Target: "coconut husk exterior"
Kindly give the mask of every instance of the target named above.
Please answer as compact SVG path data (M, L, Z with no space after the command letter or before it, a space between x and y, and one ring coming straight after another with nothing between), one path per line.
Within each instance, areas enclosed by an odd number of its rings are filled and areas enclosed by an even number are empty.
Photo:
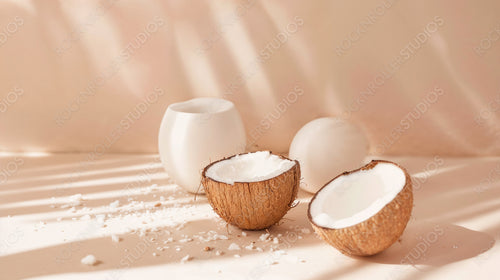
M348 172L343 173L333 179L320 189L312 199L308 209L308 217L315 231L321 238L344 254L354 256L368 256L376 254L386 249L399 239L403 232L410 218L413 206L413 198L411 177L406 170L397 164L389 161L379 160L373 160L372 162L358 169ZM371 218L360 223L349 227L338 229L333 229L320 226L315 224L310 213L312 204L318 193L322 191L329 183L338 178L358 171L371 169L379 163L390 163L396 165L404 171L406 178L405 186L395 198Z
M298 161L294 161L295 165L287 171L277 176L270 179L256 182L236 182L232 185L226 183L220 182L206 176L206 171L213 165L221 161L229 159L235 156L233 156L214 162L203 169L202 176L202 182L208 200L215 212L228 223L245 230L259 230L267 228L277 223L288 211L292 206L298 191L300 180L300 166ZM279 156L283 159L290 160L282 156Z

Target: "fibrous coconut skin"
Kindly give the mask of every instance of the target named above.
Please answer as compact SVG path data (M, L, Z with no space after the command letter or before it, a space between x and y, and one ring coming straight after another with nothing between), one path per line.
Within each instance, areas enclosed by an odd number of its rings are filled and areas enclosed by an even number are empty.
M315 231L321 238L344 254L352 256L367 256L374 255L381 252L389 247L400 238L410 218L413 205L413 198L411 177L406 170L397 164L392 162L381 160L373 160L368 164L358 169L340 174L329 182L321 189L316 194L311 201L308 210L308 217ZM370 218L360 223L347 227L338 229L328 228L315 224L311 215L311 207L317 195L331 182L342 176L363 170L370 170L379 163L388 163L393 164L400 168L404 172L406 180L405 185L395 198L374 215Z
M205 175L210 167L218 162L233 158L235 155L212 163L205 168L202 173L202 185L204 186L207 198L215 212L228 223L245 230L258 230L265 229L277 223L288 211L292 206L298 191L300 180L300 167L298 161L289 169L279 175L269 179L255 182L234 182L233 185L217 181ZM282 156L278 155L282 159L291 160Z

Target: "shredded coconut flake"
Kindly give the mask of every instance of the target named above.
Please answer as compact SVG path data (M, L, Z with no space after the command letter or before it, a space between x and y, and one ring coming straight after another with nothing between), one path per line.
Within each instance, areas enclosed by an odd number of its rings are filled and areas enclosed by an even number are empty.
M255 247L253 243L249 244L251 245L245 246L245 249L250 250L256 249L255 248Z
M113 234L112 236L111 234L111 238L112 242L113 242L117 243L121 241L121 238L118 236Z
M109 204L110 209L111 208L115 208L119 207L120 203L119 200L115 200L115 201Z
M184 263L192 260L194 258L189 255L187 255L185 256L181 259L181 263Z
M239 245L235 243L231 243L228 248L228 250L239 250L241 249Z
M97 264L97 260L95 256L93 255L89 255L85 256L85 257L81 259L81 263L85 265L92 266L96 265Z
M269 233L265 233L263 234L259 237L260 242L261 241L265 241L268 240L268 239L270 235Z

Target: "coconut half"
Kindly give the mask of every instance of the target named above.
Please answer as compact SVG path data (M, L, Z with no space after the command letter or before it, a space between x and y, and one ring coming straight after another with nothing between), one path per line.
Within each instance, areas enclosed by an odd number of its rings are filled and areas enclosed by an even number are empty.
M291 207L296 197L300 181L300 167L298 162L272 153L268 151L261 151L252 153L240 154L211 163L202 171L202 182L209 202L217 214L227 222L242 229L253 230L265 229L278 222L287 212Z
M308 217L313 227L320 237L346 255L366 256L376 254L391 246L402 234L410 218L413 205L412 185L410 177L406 170L395 163L381 160L375 160L359 169L343 173L333 179L317 192L309 204Z

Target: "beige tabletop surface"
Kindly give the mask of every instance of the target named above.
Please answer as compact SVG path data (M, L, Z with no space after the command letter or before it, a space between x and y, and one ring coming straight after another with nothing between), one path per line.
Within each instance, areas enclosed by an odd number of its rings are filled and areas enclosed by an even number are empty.
M354 258L345 256L318 238L311 228L306 215L310 194L300 191L297 205L278 224L265 231L243 231L228 225L214 213L203 195L194 196L173 183L160 164L157 155L127 154L90 155L86 154L3 154L0 158L0 262L1 279L282 279L495 279L500 271L499 241L500 235L500 158L394 157L385 157L406 167L414 181L414 205L412 217L401 239L384 252L372 257ZM83 265L80 260L91 253L97 260L97 264L93 266Z

